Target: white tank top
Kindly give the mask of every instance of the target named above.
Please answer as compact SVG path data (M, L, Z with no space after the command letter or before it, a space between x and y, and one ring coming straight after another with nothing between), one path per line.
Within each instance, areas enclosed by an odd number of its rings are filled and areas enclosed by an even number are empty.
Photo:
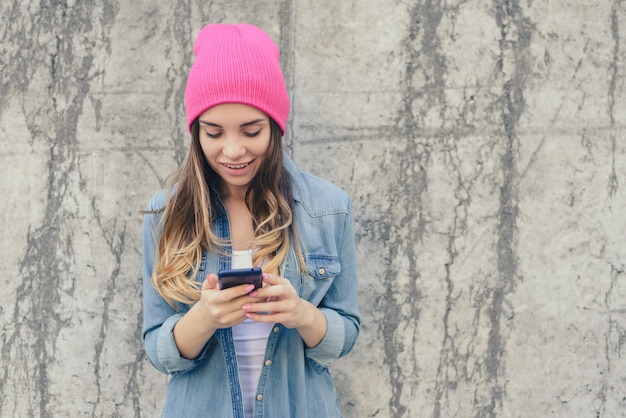
M268 337L274 324L268 323L256 322L246 318L243 323L237 325L232 327L235 348L244 406L245 416L251 418L253 411L253 406L260 375L263 366L264 356ZM248 268L253 266L252 261L252 252L247 250L241 251L233 251L232 264L231 268Z

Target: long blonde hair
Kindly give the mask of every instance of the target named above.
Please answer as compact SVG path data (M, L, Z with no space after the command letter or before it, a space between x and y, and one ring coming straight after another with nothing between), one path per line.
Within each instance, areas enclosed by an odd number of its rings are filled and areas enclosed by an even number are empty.
M157 245L157 258L151 278L153 284L161 296L174 308L176 302L190 304L199 300L201 284L195 280L203 252L207 250L217 254L224 254L229 242L213 233L212 227L222 209L217 190L221 179L205 160L199 141L199 125L197 119L192 125L192 139L189 152L179 169L169 177L165 208L156 209L153 213L162 213L158 229L162 230ZM295 232L291 179L288 172L283 168L282 141L280 127L270 118L271 137L268 151L256 175L249 186L246 195L246 203L253 219L254 237L251 247L256 249L253 258L253 265L259 265L262 260L269 260L263 268L265 272L278 273L280 266L287 256L292 239L302 271L306 269L299 241Z

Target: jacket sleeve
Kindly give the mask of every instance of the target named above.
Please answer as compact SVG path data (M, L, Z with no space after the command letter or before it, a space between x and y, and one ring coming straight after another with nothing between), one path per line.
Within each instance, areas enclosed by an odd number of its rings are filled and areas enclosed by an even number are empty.
M337 234L339 238L338 247L341 270L324 296L318 308L326 315L327 325L327 331L321 342L315 347L307 349L306 353L309 358L323 367L329 367L333 361L349 353L355 344L360 330L360 316L358 310L358 293L354 223L351 204L344 216L343 233Z
M181 357L173 336L173 328L189 307L179 305L180 311L173 308L158 294L151 281L151 277L156 261L156 243L158 239L158 226L160 214L149 213L144 215L143 228L143 265L142 269L143 277L143 338L146 355L149 361L155 368L163 373L171 375L181 374L193 369L203 358L212 340L209 341L197 359L191 360ZM163 207L154 203L161 200L158 195L153 198L148 206L149 211Z

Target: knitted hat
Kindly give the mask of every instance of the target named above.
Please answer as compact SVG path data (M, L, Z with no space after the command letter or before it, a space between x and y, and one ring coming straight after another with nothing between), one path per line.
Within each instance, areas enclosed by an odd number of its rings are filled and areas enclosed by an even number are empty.
M280 54L276 45L268 35L257 27L246 24L211 24L204 27L197 36L194 46L195 61L192 66L186 84L185 97L188 127L190 131L193 121L209 108L223 103L239 103L252 106L264 112L277 123L284 135L290 107L289 97L280 64Z

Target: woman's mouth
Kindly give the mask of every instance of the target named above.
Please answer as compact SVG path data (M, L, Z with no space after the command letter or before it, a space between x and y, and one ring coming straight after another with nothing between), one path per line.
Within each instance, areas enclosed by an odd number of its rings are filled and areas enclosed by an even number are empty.
M236 164L232 164L222 163L223 166L229 169L241 169L246 167L250 164L248 163Z

